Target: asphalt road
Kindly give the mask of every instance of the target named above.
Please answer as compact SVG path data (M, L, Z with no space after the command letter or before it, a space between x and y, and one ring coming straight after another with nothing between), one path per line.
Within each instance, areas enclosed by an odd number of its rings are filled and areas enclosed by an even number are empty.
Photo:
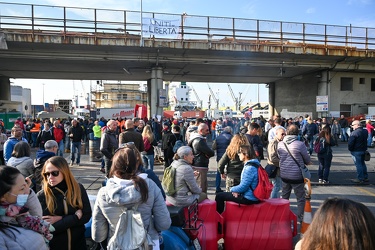
M339 146L333 148L333 159L329 179L331 184L327 185L319 184L317 175L318 163L315 152L311 157L313 165L308 167L312 174L311 182L312 184L312 191L311 202L313 214L322 203L326 199L330 197L345 197L365 204L372 212L375 216L375 148L368 148L373 158L368 162L366 162L369 175L369 182L361 185L353 184L350 180L356 177L356 173L355 166L347 147L346 143L342 142ZM99 170L100 166L100 162L90 162L89 154L81 155L81 165L71 167L72 172L79 182L83 184L87 190L88 194L96 195L105 176ZM215 199L215 193L216 157L211 157L209 166L208 179L209 186L208 195L210 199ZM293 212L297 212L296 200L293 191L290 200L290 207ZM154 170L161 180L163 173L163 165L156 163ZM63 156L70 162L69 153ZM299 234L294 238L294 242L298 242ZM222 188L225 188L225 182L222 181ZM262 160L262 165L266 164L266 160ZM34 155L36 150L33 148Z

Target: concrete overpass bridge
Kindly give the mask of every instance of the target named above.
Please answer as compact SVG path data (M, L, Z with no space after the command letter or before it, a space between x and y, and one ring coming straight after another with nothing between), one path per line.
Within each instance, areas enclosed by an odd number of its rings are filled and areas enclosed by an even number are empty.
M370 89L375 70L375 28L288 22L179 14L156 13L120 10L78 8L55 6L15 4L0 2L0 65L1 87L0 100L9 100L9 78L64 79L99 80L148 80L150 114L160 114L162 109L158 104L158 89L162 88L162 81L252 83L264 83L269 85L271 112L279 112L284 108L301 112L315 111L315 96L320 95L328 95L332 100L332 84L336 76L347 78L366 75ZM353 100L354 104L362 101L366 106L375 103L373 97L364 93L359 100ZM349 96L341 93L339 98L347 103L355 94ZM335 107L335 111L342 109Z

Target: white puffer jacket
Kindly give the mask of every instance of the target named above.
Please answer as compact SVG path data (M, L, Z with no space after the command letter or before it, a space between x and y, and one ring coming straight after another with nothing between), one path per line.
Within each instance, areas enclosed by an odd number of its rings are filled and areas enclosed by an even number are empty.
M99 190L92 214L92 237L94 241L101 242L106 239L110 239L114 233L123 207L130 208L141 201L141 195L139 191L135 189L133 181L121 179L114 177L107 180L107 185ZM158 233L169 228L171 224L170 215L160 190L158 186L151 180L147 178L147 174L139 174L139 176L145 180L148 186L148 200L144 203L140 203L137 210L140 212L145 227L153 240L158 240Z

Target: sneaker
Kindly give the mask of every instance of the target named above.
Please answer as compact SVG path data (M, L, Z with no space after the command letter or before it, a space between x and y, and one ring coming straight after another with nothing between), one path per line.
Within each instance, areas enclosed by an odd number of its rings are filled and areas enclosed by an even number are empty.
M328 184L331 183L327 180L323 180L323 184Z
M369 179L367 178L363 180L365 181L363 182L369 182Z
M80 165L80 163L77 163L78 168Z
M101 167L100 172L105 173L105 169L103 167L102 169Z
M351 181L354 183L359 183L357 184L362 183L364 182L358 179L352 179Z
M322 184L323 182L323 180L321 179L319 179L319 184Z
M74 162L70 162L70 163L71 168L74 164Z

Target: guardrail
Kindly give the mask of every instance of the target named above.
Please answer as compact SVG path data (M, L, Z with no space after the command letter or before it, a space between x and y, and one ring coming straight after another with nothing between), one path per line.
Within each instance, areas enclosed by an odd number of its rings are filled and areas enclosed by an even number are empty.
M157 13L123 10L101 9L55 6L28 4L20 4L0 2L0 30L16 30L20 32L30 32L34 35L46 32L57 32L65 36L82 35L101 36L115 35L121 37L131 36L140 38L144 33L141 29L145 30L145 25L141 20L158 20L165 20L178 22L178 32L172 37L160 37L156 34L143 36L146 39L163 39L183 41L188 40L201 40L211 42L229 42L278 45L283 46L290 44L300 46L337 46L367 50L375 50L375 28L291 22L237 18L202 16L182 14Z

